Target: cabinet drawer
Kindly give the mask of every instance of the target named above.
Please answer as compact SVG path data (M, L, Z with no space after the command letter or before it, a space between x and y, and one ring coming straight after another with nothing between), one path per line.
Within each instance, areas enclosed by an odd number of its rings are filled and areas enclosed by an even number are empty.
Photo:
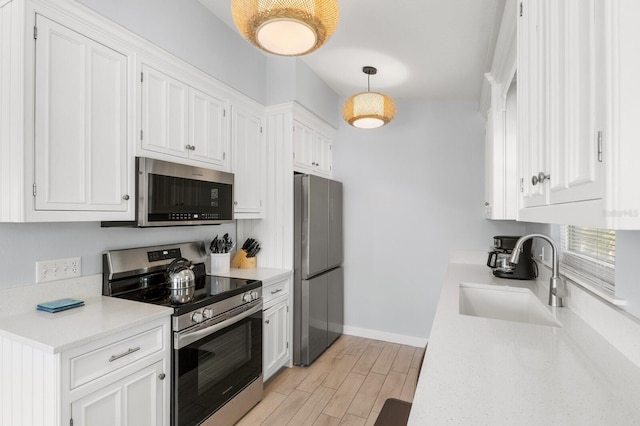
M158 327L148 331L120 340L116 342L70 359L70 388L73 389L88 382L132 363L151 354L161 351L163 347L163 327Z
M288 293L289 284L289 280L284 280L263 288L263 305L276 298Z

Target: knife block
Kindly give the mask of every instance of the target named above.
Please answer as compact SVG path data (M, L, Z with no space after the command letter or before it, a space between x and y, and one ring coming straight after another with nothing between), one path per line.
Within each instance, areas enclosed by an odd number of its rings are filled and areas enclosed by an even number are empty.
M245 250L241 249L236 252L231 262L231 267L235 268L248 269L256 268L257 262L256 256L250 258L246 256L247 254Z

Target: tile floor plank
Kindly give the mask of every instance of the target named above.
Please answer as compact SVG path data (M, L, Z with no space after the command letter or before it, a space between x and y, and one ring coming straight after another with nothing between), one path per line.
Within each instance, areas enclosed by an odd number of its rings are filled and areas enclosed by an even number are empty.
M406 374L410 368L416 348L409 346L401 346L390 368L390 371L393 371Z
M380 354L375 363L372 367L370 371L373 372L386 375L390 370L392 364L399 350L401 345L391 343L387 343Z
M341 419L335 417L329 416L325 414L321 414L313 425L314 426L335 426L339 425Z
M307 400L290 421L288 424L292 426L298 426L313 425L317 418L321 415L323 410L334 394L336 390L320 386L315 391Z
M335 393L323 411L323 413L334 417L341 418L344 416L353 399L366 378L367 377L353 373L349 373L349 374Z
M340 423L340 425L349 426L365 426L366 422L366 419L361 418L351 414L346 414L342 419Z
M287 395L291 394L310 373L309 369L304 367L293 367L287 370L287 375L281 380L268 385L269 390L271 390Z
M337 360L333 365L329 373L324 380L321 385L327 387L334 389L338 389L347 376L351 371L358 359L358 357L351 355L346 355L341 359Z
M294 390L267 418L262 424L265 426L279 426L286 425L297 413L311 395L305 392L297 390Z
M362 418L367 418L372 408L385 381L386 376L375 373L369 373L363 384L346 412Z
M425 354L425 349L424 347L422 348L416 348L411 364L411 368L415 368L419 370L424 356Z
M266 393L262 400L248 413L237 423L237 426L250 426L261 425L287 397L286 395L274 391ZM206 425L207 422L203 423Z
M412 402L414 397L416 387L419 373L419 370L415 368L410 368L407 374L407 378L406 379L399 398L405 401Z
M407 376L406 374L394 372L389 372L374 404L372 408L372 411L380 412L384 403L387 398L397 398L399 399Z
M352 372L359 374L366 375L368 374L380 355L384 347L384 345L375 344L371 343L365 350L352 370Z
M322 383L335 367L335 365L341 360L331 357L321 357L309 367L309 373L305 379L298 385L297 389L311 393L313 393Z

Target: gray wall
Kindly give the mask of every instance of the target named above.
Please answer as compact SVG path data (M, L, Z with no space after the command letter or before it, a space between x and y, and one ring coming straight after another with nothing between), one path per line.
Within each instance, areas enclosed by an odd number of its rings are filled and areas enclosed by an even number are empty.
M194 241L204 241L208 245L216 234L229 233L235 241L236 229L234 224L227 224L216 226L201 226L139 229L135 228L101 228L98 222L88 222L84 223L40 223L22 224L0 223L0 270L4 271L0 280L0 290L13 287L35 283L35 262L38 261L80 256L82 263L82 276L102 273L102 253L108 249L113 249Z
M334 178L344 183L345 299L345 325L350 326L424 338L429 336L448 261L449 251L459 249L488 250L494 235L523 233L525 225L513 222L490 221L483 219L484 187L484 124L474 102L397 101L397 118L382 129L360 130L341 123L334 146Z

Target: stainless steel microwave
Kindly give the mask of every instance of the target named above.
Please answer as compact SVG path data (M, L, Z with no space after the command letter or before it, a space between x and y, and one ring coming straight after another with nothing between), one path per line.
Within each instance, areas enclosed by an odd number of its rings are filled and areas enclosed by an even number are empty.
M142 157L136 157L136 218L135 222L102 222L102 226L129 226L148 227L194 225L209 225L233 222L234 198L234 174Z

